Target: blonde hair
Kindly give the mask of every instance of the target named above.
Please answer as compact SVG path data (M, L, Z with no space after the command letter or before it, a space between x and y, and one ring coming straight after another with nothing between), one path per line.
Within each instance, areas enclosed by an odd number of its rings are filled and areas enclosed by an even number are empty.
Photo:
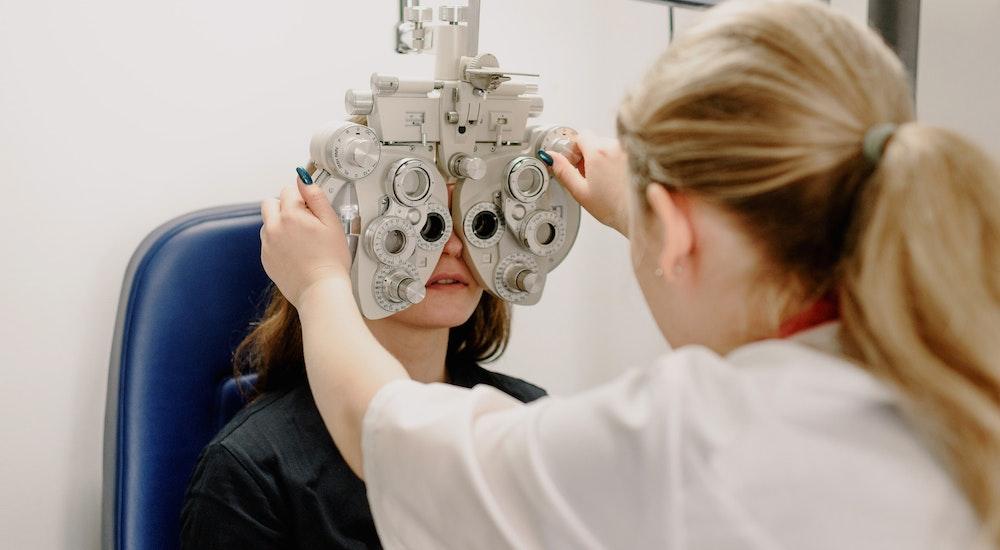
M917 125L904 67L874 32L813 0L732 2L711 12L704 23L677 39L620 108L618 129L640 192L652 182L698 197L733 213L759 246L769 277L779 272L781 280L768 283L783 290L786 307L833 293L839 298L844 334L862 366L901 390L919 429L929 432L982 521L986 538L1000 547L1000 174L986 154L953 132ZM862 147L867 130L885 122L899 125L878 159L866 159Z

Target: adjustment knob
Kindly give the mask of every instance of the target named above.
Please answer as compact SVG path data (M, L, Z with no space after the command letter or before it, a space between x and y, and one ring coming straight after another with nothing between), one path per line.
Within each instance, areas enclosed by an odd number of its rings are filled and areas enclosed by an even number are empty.
M536 289L539 282L539 277L536 271L521 265L515 265L508 269L505 279L505 282L510 289L521 292L529 293L533 293Z
M412 6L404 8L403 19L413 23L424 23L431 22L433 18L433 11L431 7L425 6Z
M422 301L426 294L426 289L415 279L405 272L396 272L389 276L387 287L387 293L390 300L397 303L403 303L416 304Z
M350 181L359 180L371 174L379 164L381 143L372 129L364 125L349 123L350 124L329 126L314 135L310 143L310 157L320 167L332 174L336 174Z
M576 165L582 160L582 154L579 148L577 131L571 128L563 126L554 126L544 130L541 139L537 148L547 151L552 151L560 153L568 159L570 163Z
M455 25L466 21L466 7L462 6L441 6L439 9L439 19L443 22Z
M348 114L353 116L358 115L362 115L366 116L372 113L374 106L374 98L371 90L347 90L345 97L345 110Z
M366 171L373 167L377 164L379 157L379 151L370 140L356 138L348 141L345 147L346 156L349 161L359 168Z
M552 150L561 154L566 157L569 162L574 165L578 164L582 159L579 147L575 141L563 138L555 141L551 147Z
M400 82L398 77L387 75L381 75L377 73L373 73L371 76L370 81L371 88L380 95L390 95L395 93L399 90Z
M486 175L487 165L483 159L462 154L454 156L451 168L452 173L457 177L467 178L475 180L480 180Z

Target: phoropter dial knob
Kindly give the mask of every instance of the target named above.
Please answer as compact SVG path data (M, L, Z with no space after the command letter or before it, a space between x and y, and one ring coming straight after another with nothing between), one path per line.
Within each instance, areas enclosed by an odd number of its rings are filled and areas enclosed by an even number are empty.
M366 126L355 124L348 124L328 128L314 135L310 145L311 158L321 167L331 173L335 173L348 180L356 180L366 177L374 171L380 158L381 144L375 133Z
M533 295L537 296L544 286L545 274L540 270L536 261L532 256L522 253L514 253L502 259L494 270L494 287L497 293L502 299L514 303L521 303Z
M404 8L403 15L404 20L414 23L422 23L420 24L431 22L433 18L433 11L431 7L425 6L412 6Z
M511 289L520 292L531 293L535 291L539 282L539 274L534 270L521 265L515 265L509 268L505 277L505 284Z
M576 165L582 160L582 156L579 147L576 142L568 139L561 139L554 142L551 148L552 151L562 154L571 164Z
M466 21L466 12L467 8L463 6L439 6L439 19L444 22L455 25Z
M578 132L571 128L563 126L555 126L546 130L539 144L539 148L543 150L556 152L561 154L569 160L571 164L576 165L582 158L581 152L577 143L578 139Z
M395 271L389 277L386 285L387 293L387 297L392 301L398 303L416 304L422 301L426 294L426 290L419 280L414 278L408 273L404 271Z
M382 310L391 313L399 312L420 301L424 298L426 291L420 283L420 277L415 267L407 262L398 266L380 265L374 275L373 286L372 290L375 301Z
M450 164L450 169L453 175L457 177L478 180L482 179L486 175L487 169L487 164L483 159L463 154L456 154L453 158Z
M361 115L366 116L372 114L374 107L374 98L373 93L369 90L348 90L345 95L345 110L349 115L354 116Z
M380 155L380 145L376 142L361 138L355 138L348 141L345 146L345 156L348 162L355 168L359 168L366 171L373 169L377 163Z

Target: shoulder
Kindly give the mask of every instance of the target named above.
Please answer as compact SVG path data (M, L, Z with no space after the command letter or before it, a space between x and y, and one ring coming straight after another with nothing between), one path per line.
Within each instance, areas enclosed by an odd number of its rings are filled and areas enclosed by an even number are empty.
M299 442L314 436L323 436L326 432L308 386L304 383L288 389L264 394L239 411L219 432L206 449L206 453L227 453L253 464L260 464L273 457L297 446Z
M689 441L697 441L701 459L727 448L736 441L747 441L755 436L796 433L803 418L810 418L812 430L818 424L837 424L838 430L846 419L860 419L865 422L884 417L897 428L894 390L842 355L795 340L762 341L744 346L724 355L700 346L685 346L664 354L649 367L630 370L611 383L584 393L582 401L600 403L610 417L649 419L639 425L659 424L652 431L680 430Z
M546 391L538 386L519 378L486 369L474 363L469 365L461 367L462 374L453 378L455 385L470 387L480 384L485 384L493 387L525 403L531 402L547 395Z
M730 353L725 359L739 375L740 380L764 396L784 413L797 413L802 408L813 408L822 401L831 406L836 403L844 407L882 405L895 406L901 401L896 390L845 354L839 323L830 323L806 331L791 338L764 340L744 346Z

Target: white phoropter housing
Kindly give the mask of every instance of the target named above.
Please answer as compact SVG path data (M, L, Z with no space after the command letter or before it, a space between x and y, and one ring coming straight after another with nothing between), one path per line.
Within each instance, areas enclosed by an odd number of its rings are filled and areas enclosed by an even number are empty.
M341 218L353 254L352 283L361 312L369 319L379 319L422 301L426 284L452 231L464 241L464 256L478 282L489 292L512 303L527 305L539 302L547 274L566 257L579 230L580 207L535 156L539 149L553 150L577 157L576 132L564 126L528 127L528 119L539 116L544 106L536 85L511 81L511 76L538 76L504 71L492 54L475 55L475 39L470 42L465 7L441 7L442 24L431 27L429 7L412 6L403 11L412 32L409 49L420 51L433 42L436 47L436 66L433 80L407 80L380 74L371 75L369 90L348 90L344 101L348 115L366 117L367 125L337 122L314 135L309 151L316 170L312 178L324 189ZM475 19L470 32L478 35L478 2L470 4ZM446 181L456 180L450 212Z

